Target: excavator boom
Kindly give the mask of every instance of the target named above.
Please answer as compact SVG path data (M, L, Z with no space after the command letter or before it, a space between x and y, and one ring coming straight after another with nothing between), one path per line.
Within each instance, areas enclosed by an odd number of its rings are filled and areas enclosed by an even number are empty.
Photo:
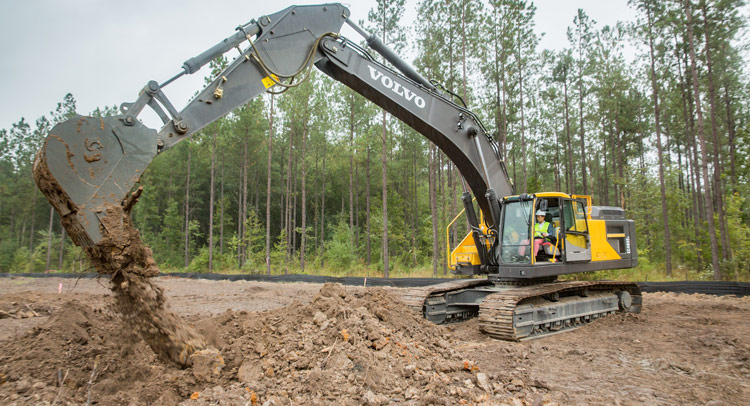
M239 26L236 33L183 64L183 72L164 83L168 84L185 74L194 73L201 67L234 47L242 52L181 111L177 111L164 94L159 83L151 81L144 87L136 101L121 105L122 115L102 118L80 116L59 124L52 129L37 157L35 175L39 186L63 219L74 242L84 247L99 244L107 233L105 207L121 204L128 196L153 158L223 116L272 88L286 88L294 78L306 77L313 66L345 84L408 124L432 141L454 162L476 198L488 225L494 225L499 214L498 196L512 194L512 187L496 146L474 114L466 108L458 105L417 73L379 40L349 20L349 10L339 3L310 6L294 6ZM345 22L364 36L373 49L403 72L390 68L376 60L365 50L340 36L339 32ZM162 118L164 125L158 132L141 124L137 117L147 105Z

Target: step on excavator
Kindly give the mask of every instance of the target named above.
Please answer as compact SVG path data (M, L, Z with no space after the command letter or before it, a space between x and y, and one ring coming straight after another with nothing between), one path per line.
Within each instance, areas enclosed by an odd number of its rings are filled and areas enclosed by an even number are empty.
M572 329L604 316L620 312L640 312L641 292L635 283L607 281L557 281L558 276L599 270L629 268L637 265L634 221L626 219L622 208L593 206L590 197L560 193L516 193L496 144L475 113L468 109L461 98L437 82L426 79L376 37L352 22L349 10L341 4L293 6L238 26L234 33L204 52L184 62L178 74L163 82L149 81L132 103L122 103L118 116L106 117L78 116L56 125L43 143L33 166L36 183L61 217L64 227L75 244L82 247L100 273L136 272L149 277L159 271L132 224L129 214L142 189L135 187L152 160L212 122L266 92L283 91L307 79L313 66L349 87L405 123L439 147L462 174L464 210L470 232L450 254L452 273L463 276L452 282L404 291L403 300L430 321L447 324L479 316L480 330L493 337L512 341L534 338ZM239 54L179 112L162 90L183 75L195 74L201 67L231 51ZM147 106L155 112L164 124L158 131L145 126L138 117ZM363 37L365 46L341 36L340 31L345 23Z

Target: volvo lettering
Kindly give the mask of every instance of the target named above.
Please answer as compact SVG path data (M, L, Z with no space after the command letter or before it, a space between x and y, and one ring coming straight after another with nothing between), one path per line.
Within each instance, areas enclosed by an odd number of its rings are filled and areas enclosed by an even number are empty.
M380 81L380 83L408 101L412 102L418 107L423 109L425 106L425 100L388 76L379 71L375 68L369 65L368 66L372 80Z

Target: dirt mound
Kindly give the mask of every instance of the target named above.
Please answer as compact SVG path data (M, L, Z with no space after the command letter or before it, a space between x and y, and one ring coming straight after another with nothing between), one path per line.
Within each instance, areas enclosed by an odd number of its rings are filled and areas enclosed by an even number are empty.
M64 303L56 313L45 323L18 337L0 343L0 399L5 399L3 404L33 405L46 404L84 404L90 399L98 404L110 405L131 404L163 404L159 399L172 397L187 398L198 384L188 370L183 370L170 361L160 359L123 320L120 313L112 309L116 304L95 308L75 300Z
M494 376L483 374L475 363L456 351L449 330L425 321L384 290L374 289L352 294L338 285L326 284L310 304L294 303L287 307L261 313L229 312L217 318L198 323L197 328L206 334L212 344L222 349L225 362L222 384L193 396L198 398L186 401L183 405L244 404L255 399L259 404L280 405L305 404L324 404L379 405L397 402L412 402L420 404L458 404L462 402L495 404L494 391L505 394L504 385Z
M309 304L295 302L286 307L264 312L227 312L219 316L199 321L195 326L215 348L196 352L191 358L192 367L185 369L158 357L124 321L122 315L113 309L117 304L96 308L77 301L65 302L46 323L22 335L0 343L0 401L16 405L47 404L84 404L90 399L98 404L223 405L361 404L380 405L401 402L408 404L499 404L502 399L534 399L523 384L499 370L484 371L457 349L458 344L449 330L425 321L384 290L376 289L354 292L337 285L325 285Z

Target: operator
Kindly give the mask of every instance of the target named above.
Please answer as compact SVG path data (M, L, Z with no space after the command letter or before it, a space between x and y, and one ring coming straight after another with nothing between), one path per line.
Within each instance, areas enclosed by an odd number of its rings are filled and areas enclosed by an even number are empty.
M540 247L542 243L551 239L551 232L550 230L551 226L550 222L545 221L545 217L546 213L539 209L536 213L536 222L534 226L534 255L537 255Z

